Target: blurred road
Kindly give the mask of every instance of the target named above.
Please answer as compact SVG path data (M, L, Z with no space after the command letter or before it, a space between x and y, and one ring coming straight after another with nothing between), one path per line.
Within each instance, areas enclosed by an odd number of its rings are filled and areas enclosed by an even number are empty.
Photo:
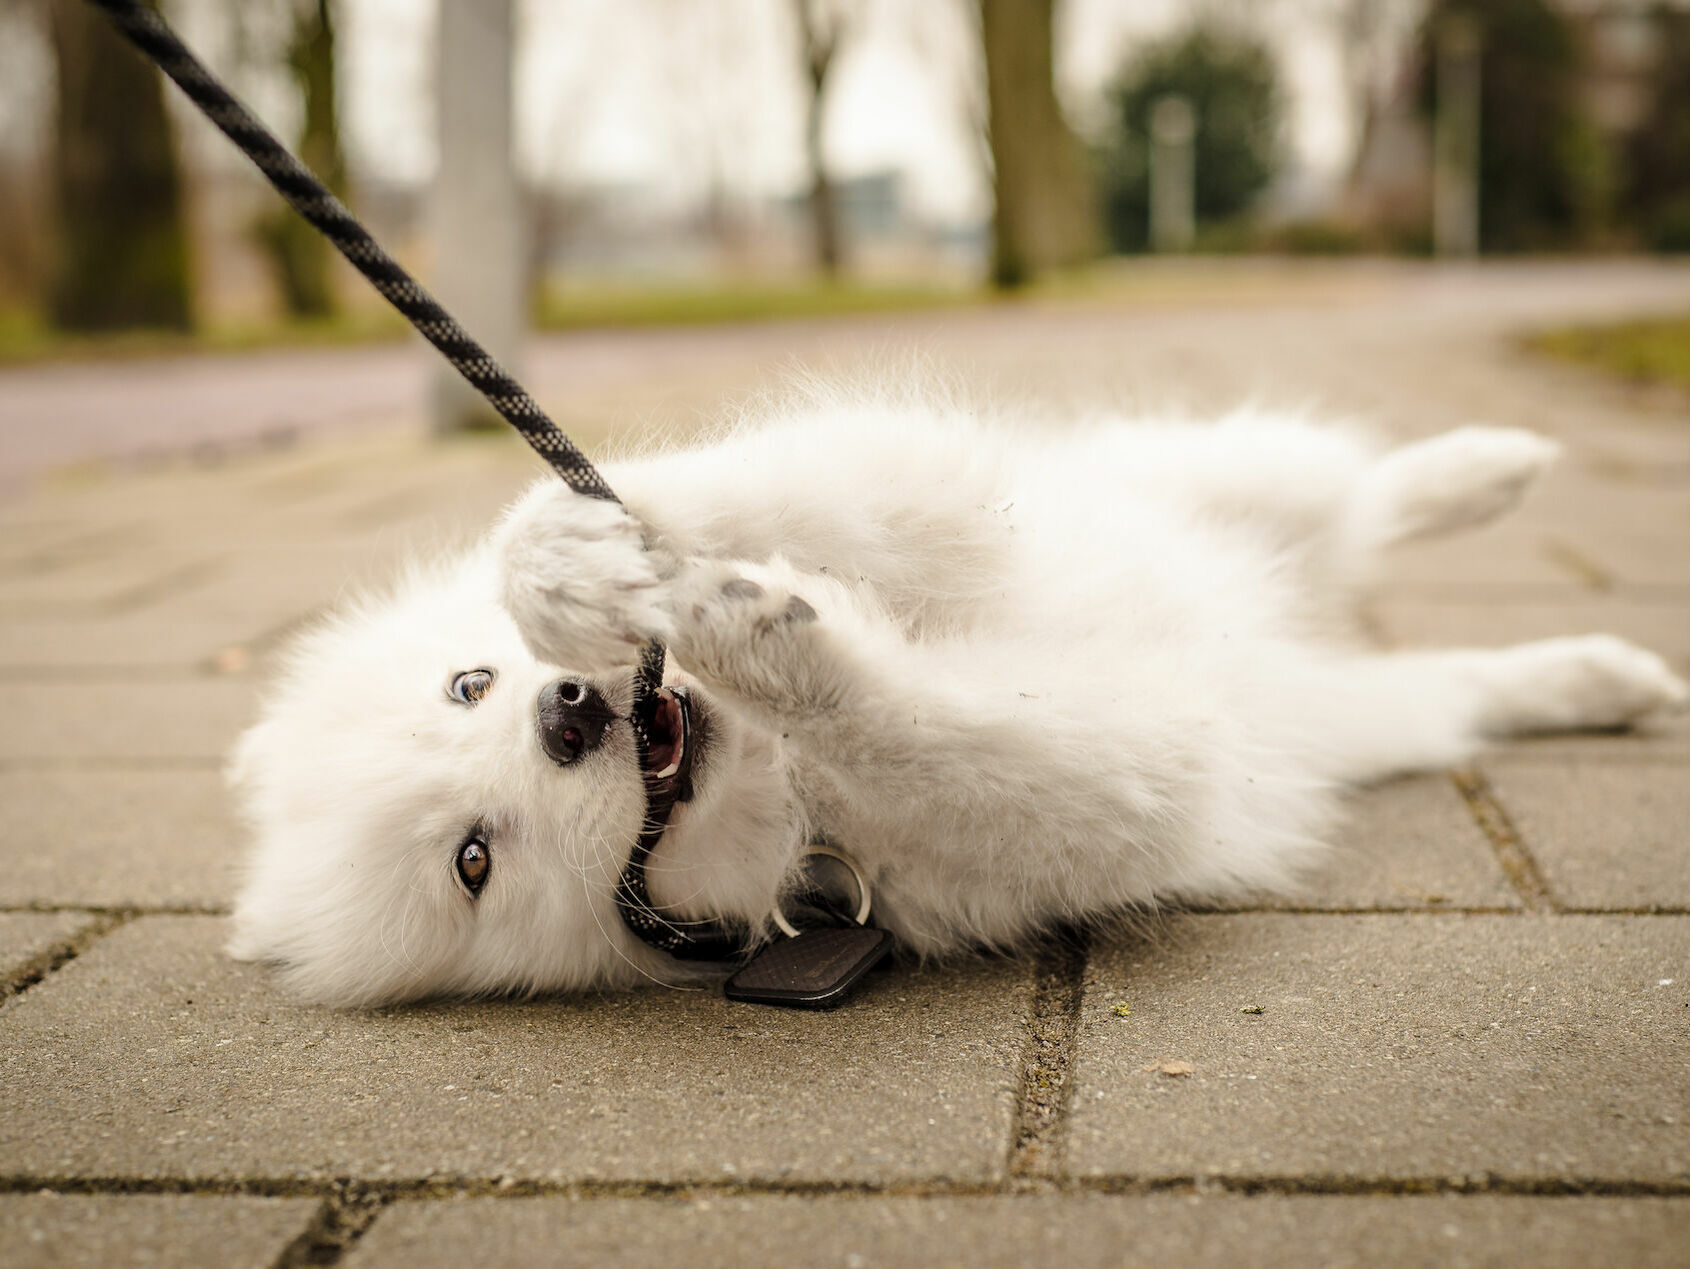
M1122 278L1140 280L1120 294L989 304L974 308L697 328L578 332L533 338L519 376L564 426L588 445L628 425L687 425L694 412L752 384L774 384L794 369L899 372L917 358L1003 401L1029 396L1050 404L1052 368L1069 364L1077 403L1175 403L1199 409L1222 408L1244 397L1306 401L1312 389L1327 408L1374 413L1387 422L1413 423L1396 354L1413 348L1411 361L1475 339L1495 339L1533 324L1690 307L1690 268L1653 261L1445 266L1390 262L1150 261L1122 265ZM61 363L0 370L0 491L64 465L255 446L316 432L419 425L434 353L417 342L411 345ZM1210 352L1228 349L1220 365Z

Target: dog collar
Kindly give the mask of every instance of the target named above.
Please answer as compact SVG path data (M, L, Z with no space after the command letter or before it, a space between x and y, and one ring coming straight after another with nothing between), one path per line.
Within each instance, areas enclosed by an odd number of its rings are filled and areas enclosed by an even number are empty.
M615 904L624 926L641 941L680 960L704 963L717 963L744 958L754 945L750 930L740 924L717 920L688 920L663 916L650 899L646 872L648 860L665 831L675 800L673 792L663 795L656 794L648 780L644 827L619 877L615 892Z
M807 873L821 861L831 861L849 873L856 890L855 904L835 904L817 885L794 895L791 914L777 907L770 919L780 936L763 943L743 924L718 920L687 920L663 916L650 899L646 872L649 859L665 831L675 800L673 792L663 793L648 780L646 823L618 879L614 900L625 927L642 942L681 961L705 964L741 962L724 983L724 995L736 1001L799 1008L830 1008L843 1002L869 971L884 961L891 951L891 932L868 925L872 907L871 885L850 854L832 843L813 843L806 852Z

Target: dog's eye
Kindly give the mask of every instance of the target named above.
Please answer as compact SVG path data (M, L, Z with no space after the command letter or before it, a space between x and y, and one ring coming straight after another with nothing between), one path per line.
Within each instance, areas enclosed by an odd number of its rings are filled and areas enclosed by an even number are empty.
M460 846L456 860L456 867L459 877L472 896L477 896L486 883L491 868L490 851L485 840L478 836L472 836Z
M448 692L450 697L457 702L472 706L479 701L490 691L495 679L494 671L485 668L456 674L449 683Z

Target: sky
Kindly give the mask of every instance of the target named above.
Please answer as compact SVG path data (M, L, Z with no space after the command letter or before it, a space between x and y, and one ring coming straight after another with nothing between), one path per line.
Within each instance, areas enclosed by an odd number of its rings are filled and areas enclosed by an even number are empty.
M530 177L561 186L634 186L680 206L712 188L746 202L801 189L803 88L790 0L513 0L518 41L513 90L519 163ZM853 14L829 87L824 145L834 171L846 176L893 168L905 173L905 193L916 212L936 221L976 221L988 208L976 118L982 108L969 0L846 0ZM1103 89L1135 43L1176 27L1204 6L1252 20L1280 51L1292 100L1289 140L1304 170L1334 177L1346 164L1352 131L1330 14L1345 0L1064 0L1058 11L1057 83L1068 113L1082 132L1098 122ZM354 172L401 181L424 181L433 169L434 0L339 0L344 133ZM263 15L278 8L247 0L245 43L231 25L229 0L167 0L165 9L184 34L284 136L292 135L297 111L284 81L250 52L275 38ZM0 144L39 132L50 86L45 47L17 36L16 14L1 7L0 92ZM232 162L217 139L194 126L183 130L198 163Z

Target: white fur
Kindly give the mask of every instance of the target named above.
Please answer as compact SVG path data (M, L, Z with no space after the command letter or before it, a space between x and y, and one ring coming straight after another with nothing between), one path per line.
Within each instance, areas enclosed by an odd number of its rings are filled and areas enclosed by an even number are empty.
M1502 649L1376 654L1345 635L1352 593L1388 545L1478 524L1508 509L1556 451L1528 432L1469 428L1385 453L1360 435L1254 413L1198 428L1151 421L1022 431L978 425L956 409L823 399L781 421L606 471L630 511L540 482L482 545L304 638L231 767L257 841L235 914L234 954L273 961L304 997L361 1006L437 994L567 989L676 977L676 966L622 929L610 893L642 819L642 786L628 724L617 721L585 762L556 767L535 741L536 694L565 671L588 675L624 714L639 644L656 635L671 645L671 678L690 681L713 733L693 800L680 806L651 866L654 899L683 916L730 916L764 929L807 841L820 832L852 851L873 880L877 918L917 955L1013 944L1044 927L1177 899L1210 899L1285 886L1318 852L1343 786L1463 760L1489 735L1624 723L1687 695L1657 656L1603 635ZM453 871L459 843L479 823L491 841L491 879L473 899ZM446 699L453 672L495 668L495 688L472 709Z

